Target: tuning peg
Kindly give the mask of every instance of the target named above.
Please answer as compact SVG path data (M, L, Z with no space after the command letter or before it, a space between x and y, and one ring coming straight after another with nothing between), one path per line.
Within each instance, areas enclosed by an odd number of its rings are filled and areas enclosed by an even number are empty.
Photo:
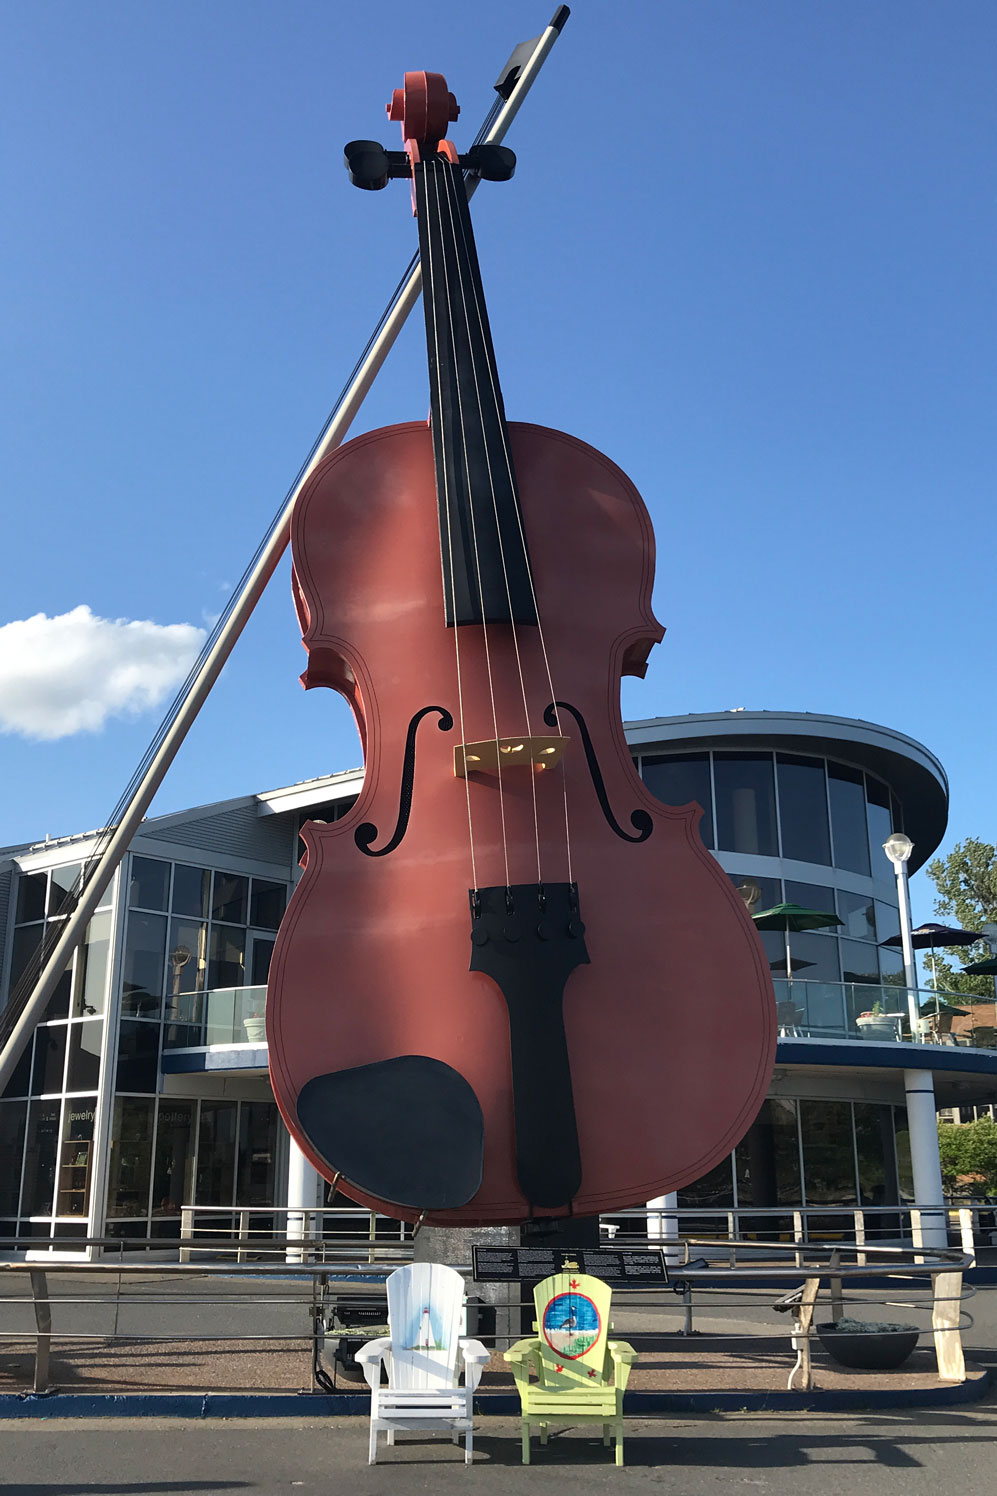
M483 143L471 148L467 155L460 158L462 165L484 180L495 181L506 181L512 178L516 165L516 155L512 150L502 145L490 143Z
M352 185L365 190L381 190L386 186L390 175L390 164L388 152L377 142L366 140L350 141L345 147L344 160Z

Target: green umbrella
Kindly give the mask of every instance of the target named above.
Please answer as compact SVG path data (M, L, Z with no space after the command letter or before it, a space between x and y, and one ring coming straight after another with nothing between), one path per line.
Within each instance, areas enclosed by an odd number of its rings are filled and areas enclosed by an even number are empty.
M786 963L791 983L793 966L789 938L790 932L799 932L843 925L843 921L831 912L807 909L794 903L781 903L771 908L751 915L758 929L784 931L786 939Z

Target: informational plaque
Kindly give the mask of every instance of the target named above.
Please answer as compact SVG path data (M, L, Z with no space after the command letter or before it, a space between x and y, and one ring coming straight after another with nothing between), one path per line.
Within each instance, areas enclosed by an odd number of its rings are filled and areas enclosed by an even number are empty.
M618 1286L660 1285L668 1283L668 1274L662 1248L635 1249L607 1247L570 1249L562 1248L498 1247L472 1246L474 1280L481 1282L518 1282L534 1283L565 1270L566 1264L579 1271Z

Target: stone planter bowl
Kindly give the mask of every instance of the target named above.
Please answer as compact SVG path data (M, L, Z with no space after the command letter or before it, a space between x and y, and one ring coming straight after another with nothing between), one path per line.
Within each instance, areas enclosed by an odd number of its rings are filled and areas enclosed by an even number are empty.
M832 1359L845 1366L860 1370L894 1370L903 1365L915 1349L920 1332L917 1326L897 1323L871 1324L857 1328L862 1322L844 1320L837 1322L827 1322L816 1325L818 1337Z

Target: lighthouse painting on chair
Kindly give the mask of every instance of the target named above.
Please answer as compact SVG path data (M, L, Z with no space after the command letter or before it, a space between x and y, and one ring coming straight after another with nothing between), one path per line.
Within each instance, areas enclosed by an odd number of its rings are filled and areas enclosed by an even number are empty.
M406 1349L417 1350L442 1351L445 1347L441 1338L441 1333L439 1325L433 1326L430 1307L425 1305L419 1319L406 1336Z

